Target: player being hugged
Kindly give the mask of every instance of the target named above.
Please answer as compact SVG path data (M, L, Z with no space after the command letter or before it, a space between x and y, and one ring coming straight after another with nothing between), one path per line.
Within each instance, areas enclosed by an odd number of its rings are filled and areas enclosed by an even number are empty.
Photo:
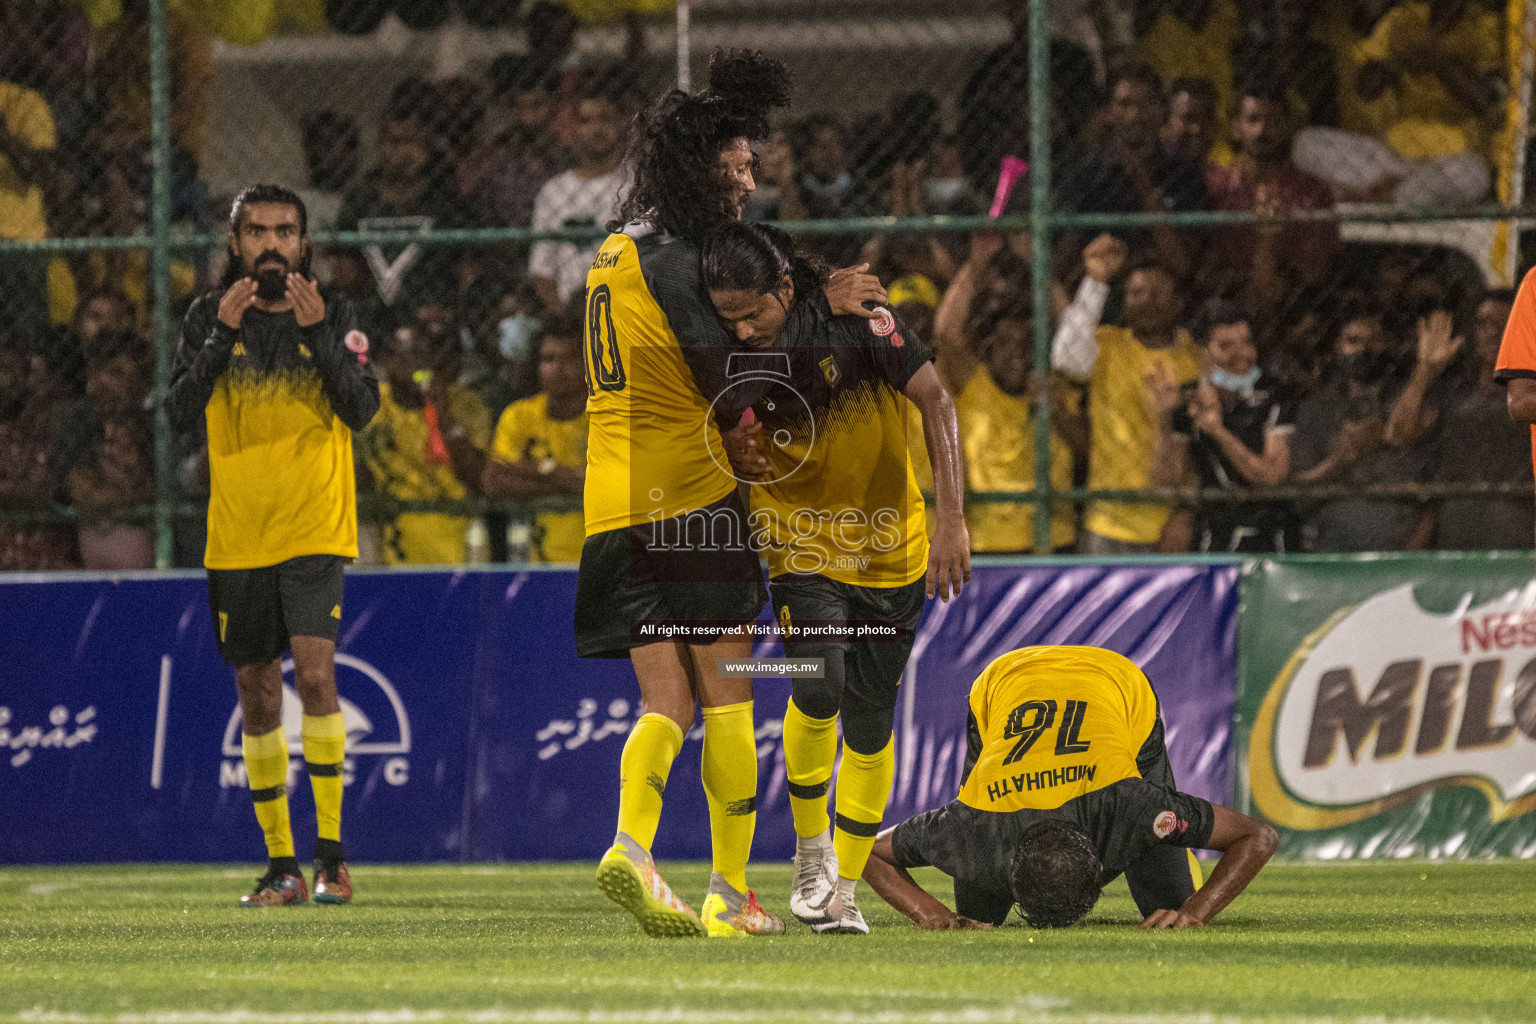
M276 185L256 185L239 192L230 213L229 262L222 290L196 299L187 313L165 409L175 430L187 432L206 422L211 483L205 556L213 623L221 656L234 667L243 725L242 747L249 784L269 854L269 867L240 906L262 907L303 904L309 895L294 852L287 799L288 747L281 716L283 692L280 657L291 649L296 687L303 706L302 747L316 802L318 837L314 852L314 895L317 902L347 903L353 894L340 835L345 729L335 687L334 655L343 597L343 563L358 556L352 433L365 427L379 408L379 387L367 359L368 344L347 301L323 298L309 272L306 208L298 195Z
M598 884L652 935L744 936L782 932L782 921L761 909L746 884L746 868L755 826L757 774L751 679L718 677L716 659L748 657L752 644L743 626L756 618L766 598L757 553L750 545L744 509L721 446L721 427L732 427L753 398L751 388L731 387L727 360L737 344L715 315L700 281L699 246L712 228L736 219L754 187L752 141L767 137L769 110L788 104L788 73L782 64L753 51L717 51L711 57L709 87L701 93L669 92L638 118L627 156L633 179L620 211L628 223L603 243L588 273L585 339L590 425L584 499L585 528L574 622L580 657L630 658L645 707L621 754L618 834L597 868ZM702 920L659 879L650 855L671 766L694 719L695 702L704 708L703 780L710 811L713 869ZM844 273L829 286L835 307L848 311L885 293L866 275Z
M958 799L945 806L913 817L879 836L864 876L879 895L925 930L1001 925L1014 904L1033 927L1069 927L1093 909L1105 885L1124 872L1147 929L1190 928L1206 925L1242 892L1274 853L1279 839L1271 826L1175 789L1156 695L1141 669L1122 655L1095 647L1041 646L1020 649L999 657L979 675L970 690L966 762ZM932 865L954 878L954 912L918 886L907 869ZM1202 887L1195 847L1223 852L1210 878Z
M822 659L821 677L795 677L783 731L787 781L797 838L791 912L818 932L867 935L868 927L855 903L855 889L880 826L894 775L893 723L898 687L927 596L949 600L970 577L969 544L962 506L963 469L954 404L934 369L932 351L909 327L883 308L877 319L833 315L822 292L826 268L794 253L789 236L768 225L729 223L712 233L703 250L704 277L714 309L741 341L759 349L773 383L753 407L752 422L726 434L733 465L751 484L751 525L768 564L772 599L788 657ZM904 395L921 413L925 443L934 471L937 522L930 544L923 501L909 460ZM844 748L838 775L835 831L829 821L827 796L836 757L839 717Z

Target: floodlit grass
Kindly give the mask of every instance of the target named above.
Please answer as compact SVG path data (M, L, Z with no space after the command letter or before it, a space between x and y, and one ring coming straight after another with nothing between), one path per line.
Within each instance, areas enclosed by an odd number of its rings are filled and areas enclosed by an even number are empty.
M816 936L793 922L784 937L743 941L649 940L597 891L588 864L356 867L356 904L250 911L233 905L258 874L257 868L134 866L0 869L0 1021L208 1024L412 1024L429 1021L869 1021L1019 1021L1171 1024L1180 1021L1536 1021L1536 864L1391 864L1356 866L1273 866L1209 929L1183 933L1143 934L1124 883L1113 886L1085 925L1054 933L1013 926L987 933L919 934L864 889L864 908L875 932L868 938ZM757 864L751 876L768 908L787 913L788 867ZM672 864L663 873L697 907L708 879L707 865ZM943 877L923 871L922 880L947 898Z

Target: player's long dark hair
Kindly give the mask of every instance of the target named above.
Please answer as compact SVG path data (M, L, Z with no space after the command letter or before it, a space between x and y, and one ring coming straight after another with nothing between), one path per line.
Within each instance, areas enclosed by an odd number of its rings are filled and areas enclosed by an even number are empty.
M631 187L619 210L619 222L645 221L668 233L699 244L717 224L734 220L733 189L721 171L720 156L735 140L761 141L769 133L768 112L789 103L789 72L782 63L755 50L717 50L711 55L708 89L694 95L673 89L635 119L627 160L633 175Z
M231 207L229 224L231 237L227 250L227 260L220 287L224 291L247 274L234 247L234 236L238 233L243 212L250 205L266 203L291 206L297 213L301 238L304 242L304 251L297 266L293 269L307 277L311 277L312 247L308 244L307 229L307 208L301 197L289 189L273 184L257 184L245 188L235 198Z
M730 220L716 227L704 240L701 250L703 284L708 291L727 291L740 290L759 295L777 292L785 276L790 276L795 284L797 297L824 285L829 275L828 266L817 257L796 253L793 242L788 234L771 225Z
M1013 856L1010 881L1013 894L1026 921L1035 928L1070 927L1093 909L1102 893L1100 860L1089 838L1070 822L1057 818L1050 818L1031 826L1021 838Z

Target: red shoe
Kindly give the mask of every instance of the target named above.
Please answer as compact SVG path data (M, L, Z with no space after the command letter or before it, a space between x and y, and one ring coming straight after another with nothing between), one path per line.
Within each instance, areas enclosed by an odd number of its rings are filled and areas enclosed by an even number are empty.
M255 908L303 905L308 899L308 890L302 875L269 871L259 879L253 893L240 897L239 906Z
M314 870L314 899L316 903L337 904L347 904L353 896L347 864L343 861L336 861L327 866L324 862L316 860Z

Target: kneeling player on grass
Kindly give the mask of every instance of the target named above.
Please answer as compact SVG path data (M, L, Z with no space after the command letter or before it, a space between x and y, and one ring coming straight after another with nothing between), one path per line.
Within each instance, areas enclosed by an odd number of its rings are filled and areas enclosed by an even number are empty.
M833 314L824 294L826 268L795 254L787 234L766 225L731 222L716 228L703 248L703 276L716 312L743 342L762 350L763 373L774 381L753 405L754 423L728 432L726 446L739 475L751 482L751 527L768 564L771 596L788 657L823 659L822 678L796 678L783 732L787 779L798 840L790 911L820 933L868 934L853 893L882 820L894 773L893 720L899 683L927 597L957 595L970 575L968 538L962 508L963 471L954 405L932 365L932 350L886 310L877 321ZM904 396L920 410L937 493L937 526L929 543L923 502L909 461ZM836 756L838 719L843 729L843 756L838 775L835 831L830 827L827 794Z
M905 821L879 836L864 876L877 893L926 931L1002 924L1014 904L1033 927L1068 927L1091 911L1106 884L1123 871L1148 929L1189 928L1204 926L1243 891L1276 850L1277 837L1271 826L1174 789L1155 693L1143 673L1125 657L1099 648L1046 646L1020 649L998 658L978 678L971 689L966 772L957 801ZM954 878L954 913L915 883L907 869L934 865ZM1208 882L1201 886L1191 848L1217 849L1223 854Z

